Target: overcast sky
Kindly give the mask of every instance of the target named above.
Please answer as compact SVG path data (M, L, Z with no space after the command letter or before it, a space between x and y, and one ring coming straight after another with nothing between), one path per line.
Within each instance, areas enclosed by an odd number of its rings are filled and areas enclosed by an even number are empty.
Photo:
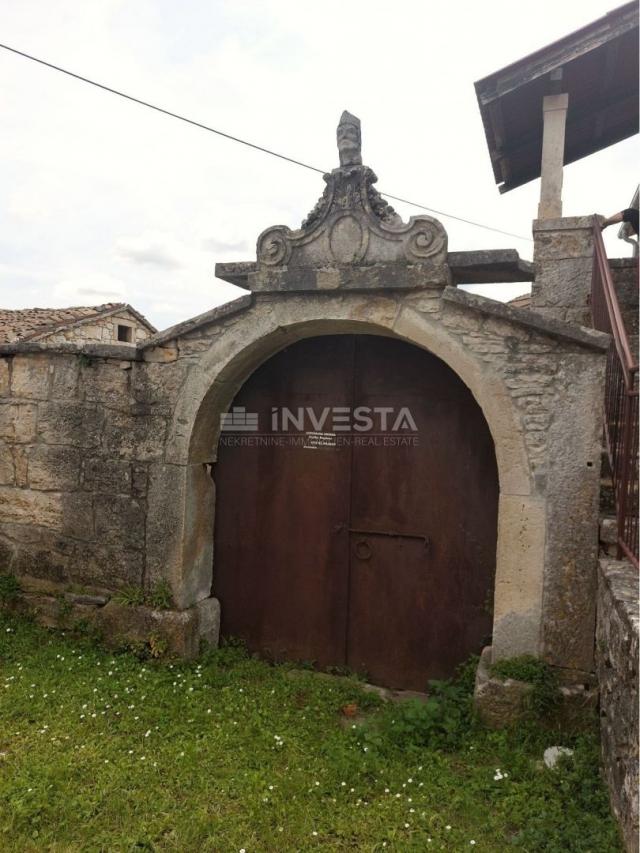
M362 118L363 160L379 174L379 188L434 208L528 236L537 207L538 181L501 196L494 183L473 82L608 12L618 4L599 0L538 0L534 3L493 0L444 3L433 0L338 0L182 0L0 0L0 41L133 95L328 170L336 166L335 127L343 108ZM88 305L109 301L129 301L160 329L240 295L237 289L213 277L216 261L255 260L255 237L275 223L297 228L324 188L321 176L160 115L0 50L0 304L4 307ZM629 204L637 178L638 136L565 168L564 215L609 214ZM513 247L530 259L533 244L440 218L449 234L449 250ZM513 296L527 287L502 285L481 290L494 298ZM628 255L631 248L617 240L613 227L606 235L611 255ZM397 203L404 219L421 212Z

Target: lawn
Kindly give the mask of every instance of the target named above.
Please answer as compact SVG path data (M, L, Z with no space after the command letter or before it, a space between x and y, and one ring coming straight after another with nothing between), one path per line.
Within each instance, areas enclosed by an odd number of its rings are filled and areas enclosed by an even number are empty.
M0 615L0 850L5 851L221 851L225 853L328 850L459 851L615 851L620 849L599 774L596 737L549 730L534 722L505 733L485 731L470 715L469 673L456 684L439 686L432 704L385 705L350 678L329 679L252 659L236 646L212 651L195 663L142 661L130 653L113 654L80 637L49 632L28 622ZM545 748L556 743L574 748L573 756L551 771L540 762Z

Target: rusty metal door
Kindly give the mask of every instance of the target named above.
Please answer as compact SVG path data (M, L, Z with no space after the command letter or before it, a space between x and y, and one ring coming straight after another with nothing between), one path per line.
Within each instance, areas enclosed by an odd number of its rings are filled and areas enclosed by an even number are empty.
M377 683L399 688L425 689L428 678L450 676L458 663L482 648L490 636L495 558L498 484L493 442L480 408L458 376L434 355L395 339L369 336L329 336L301 341L268 360L244 385L233 404L259 416L260 429L253 446L221 443L215 471L217 509L213 590L222 602L223 634L243 637L251 649L276 658L311 661L322 667L348 665ZM292 411L309 407L317 413L330 406L390 410L383 430L378 419L368 433L331 435L331 427L324 425L321 445L310 446L304 432L278 443L279 431L273 429L272 411L286 405ZM401 408L409 409L416 426L392 428Z
M381 443L353 447L350 528L350 572L347 664L352 668L366 673L374 682L400 688L425 690L428 678L448 677L468 655L479 652L491 634L491 610L495 562L498 485L493 443L482 412L462 380L438 358L409 344L380 338L362 337L356 352L354 395L360 405L371 407L409 407L417 428L416 442L394 448Z
M353 337L313 338L290 347L271 358L248 379L232 404L258 416L259 431L242 433L235 444L225 445L223 434L214 473L216 488L216 513L213 591L222 604L222 633L245 639L250 649L274 658L314 662L321 667L344 664L348 582L348 544L332 532L349 515L350 449L333 448L329 451L308 449L293 442L301 436L293 431L278 444L279 429L272 429L272 409L308 407L321 411L326 407L351 405L354 344Z

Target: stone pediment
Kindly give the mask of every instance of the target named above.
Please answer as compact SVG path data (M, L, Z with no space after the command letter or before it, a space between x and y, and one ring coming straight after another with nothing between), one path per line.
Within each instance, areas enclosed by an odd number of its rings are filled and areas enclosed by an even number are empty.
M447 234L441 223L434 218L424 215L413 217L406 224L375 188L377 178L372 169L362 164L360 145L360 121L345 111L336 132L341 166L324 175L326 189L299 229L293 230L284 225L273 226L262 232L257 241L257 263L251 272L247 271L246 286L252 290L380 289L404 289L437 284L444 286L450 281L447 262ZM227 278L235 265L225 264L223 277Z
M444 263L447 252L447 235L441 224L429 216L412 217L406 225L375 189L376 175L368 166L350 166L336 169L323 177L327 185L323 195L299 229L294 231L285 226L275 226L264 231L257 240L257 265L264 267L311 267L363 265L379 263Z

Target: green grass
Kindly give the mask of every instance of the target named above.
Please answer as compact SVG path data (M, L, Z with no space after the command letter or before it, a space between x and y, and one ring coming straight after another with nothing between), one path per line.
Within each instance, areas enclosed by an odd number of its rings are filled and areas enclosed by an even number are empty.
M430 705L379 706L378 698L362 692L356 679L326 680L302 671L293 679L285 666L273 667L248 657L238 648L224 648L193 664L142 662L129 654L114 655L78 637L48 632L27 622L0 616L0 851L230 851L428 851L587 851L607 853L620 849L598 773L597 744L593 736L560 734L532 723L518 730L496 733L481 729L471 715L468 675L456 684L437 684ZM541 766L543 748L556 744L572 746L576 753L553 772ZM348 721L340 710L351 702L370 712L364 727Z

